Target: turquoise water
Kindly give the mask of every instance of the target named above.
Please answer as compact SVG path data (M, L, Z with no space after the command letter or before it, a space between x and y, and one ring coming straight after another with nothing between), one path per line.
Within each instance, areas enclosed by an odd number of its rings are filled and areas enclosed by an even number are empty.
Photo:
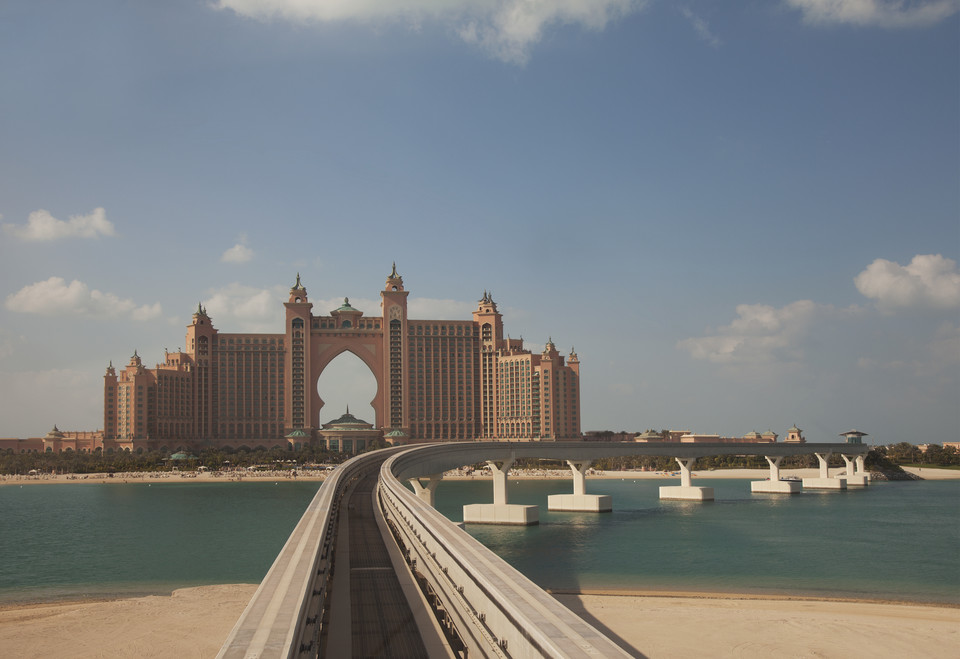
M222 583L255 583L261 581L318 488L321 482L269 483L52 484L8 485L0 489L0 602L44 600L164 592L178 587Z
M785 495L751 495L749 480L699 479L697 485L715 487L716 502L659 502L658 488L664 481L589 480L588 493L613 495L613 513L553 513L546 510L547 495L573 491L570 481L510 481L509 502L539 505L540 525L529 527L466 525L470 533L542 587L552 589L636 589L746 592L960 603L960 482L879 482L865 489ZM441 482L436 494L437 508L454 521L462 521L462 504L493 501L489 481Z
M551 513L546 510L546 495L570 491L570 481L511 481L510 502L540 504L540 525L533 527L467 526L467 530L544 588L663 589L841 596L960 604L960 482L877 483L863 490L787 495L751 495L748 481L697 479L697 484L715 487L717 501L705 503L659 502L659 481L589 480L587 492L613 495L614 512L603 514ZM0 602L163 592L186 586L260 581L319 486L319 482L267 483L56 484L0 487ZM490 481L447 481L437 489L437 509L459 522L463 504L492 501Z

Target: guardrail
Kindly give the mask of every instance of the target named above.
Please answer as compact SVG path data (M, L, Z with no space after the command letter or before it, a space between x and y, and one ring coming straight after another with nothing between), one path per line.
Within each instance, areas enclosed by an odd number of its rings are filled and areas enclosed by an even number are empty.
M449 520L415 496L394 474L407 471L436 446L409 449L387 460L381 468L379 494L380 503L410 567L421 582L428 583L428 597L448 628L452 628L469 657L626 657L627 653Z
M863 455L870 449L867 445L839 444L645 444L582 442L537 443L469 442L436 444L384 450L394 454L382 465L378 492L381 506L414 574L427 585L428 597L454 637L458 637L471 656L500 657L565 657L630 656L559 602L417 497L400 481L437 474L463 465L492 460L539 457L574 460L631 455L669 455L684 458L726 454L793 455L818 452ZM383 450L354 457L329 475L321 486L217 655L225 659L264 657L318 656L328 607L327 594L332 573L340 499L350 483L384 455Z
M344 463L330 474L324 481L226 640L217 657L226 659L264 657L284 657L317 656L326 613L328 588L332 572L340 499L347 486L374 461L373 454L367 453L356 457Z

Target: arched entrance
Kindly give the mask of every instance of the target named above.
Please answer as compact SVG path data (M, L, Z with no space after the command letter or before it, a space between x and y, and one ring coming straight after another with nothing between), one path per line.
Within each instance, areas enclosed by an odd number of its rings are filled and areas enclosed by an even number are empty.
M375 427L382 427L380 404L382 386L371 354L366 360L362 356L366 351L343 347L334 353L319 355L318 374L314 387L317 415L313 422L318 427L341 416L349 405L353 416L373 422Z
M359 418L372 420L376 418L376 412L373 405L378 389L376 378L368 366L358 357L349 350L344 350L325 367L318 378L317 391L323 405L319 411L319 426L342 415L349 405L351 413Z

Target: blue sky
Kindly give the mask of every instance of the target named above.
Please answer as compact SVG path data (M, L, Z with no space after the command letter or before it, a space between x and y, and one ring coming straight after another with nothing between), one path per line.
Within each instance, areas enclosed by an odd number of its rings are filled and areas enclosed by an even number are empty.
M135 348L151 366L181 344L190 314L202 300L220 331L279 331L285 295L299 271L319 314L349 296L354 306L375 316L379 292L394 260L406 283L413 317L467 318L486 289L494 292L508 332L538 350L550 336L564 353L575 347L582 362L583 430L669 428L737 435L800 424L811 441L829 441L854 426L878 443L956 440L960 415L960 2L948 1L820 0L645 2L626 0L412 0L388 3L369 0L170 0L163 2L6 0L0 11L0 436L38 436L53 427L94 430L102 425L102 375L107 363L124 364ZM344 358L321 380L322 422L340 415L345 405L367 419L372 377Z

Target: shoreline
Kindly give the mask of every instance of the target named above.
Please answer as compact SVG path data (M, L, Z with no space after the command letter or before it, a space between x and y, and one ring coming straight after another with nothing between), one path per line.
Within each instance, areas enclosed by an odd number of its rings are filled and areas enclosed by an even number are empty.
M896 657L901 656L950 656L960 633L960 606L815 598L732 593L595 590L550 591L552 596L634 655L653 659L703 656L703 648L708 646L715 657L808 656L835 658L854 656ZM77 657L214 657L259 584L222 584L175 589L167 594L77 601L0 605L0 648L16 657L68 656ZM697 634L686 633L696 627Z
M679 599L686 600L726 600L863 604L883 606L904 606L926 608L960 610L960 602L923 601L824 595L811 595L799 593L755 593L739 591L716 591L666 590L635 588L589 588L544 588L543 590L553 596L589 596L619 598ZM147 589L138 592L95 595L91 596L42 598L37 600L11 601L0 600L0 614L10 611L63 606L101 604L155 597L170 598L180 591L227 588L257 588L259 584L241 584L209 584L197 586L184 586L160 589L154 592Z
M171 483L292 482L322 482L327 476L327 472L298 472L295 477L289 472L138 472L115 473L112 477L102 473L81 474L0 475L0 486L68 483L66 484ZM636 471L593 471L586 474L586 479L607 480L656 480L675 481L680 479L678 472ZM697 479L739 479L768 480L769 468L731 468L693 471L691 477ZM509 480L565 480L571 478L570 470L551 469L545 470L533 470L515 469L509 473ZM904 471L925 480L960 480L960 470L926 467L903 467ZM818 468L791 468L780 470L781 478L791 477L795 478L816 477L820 474ZM459 470L444 474L444 480L489 480L493 477L488 473L465 474ZM836 475L842 468L832 467L832 475Z

